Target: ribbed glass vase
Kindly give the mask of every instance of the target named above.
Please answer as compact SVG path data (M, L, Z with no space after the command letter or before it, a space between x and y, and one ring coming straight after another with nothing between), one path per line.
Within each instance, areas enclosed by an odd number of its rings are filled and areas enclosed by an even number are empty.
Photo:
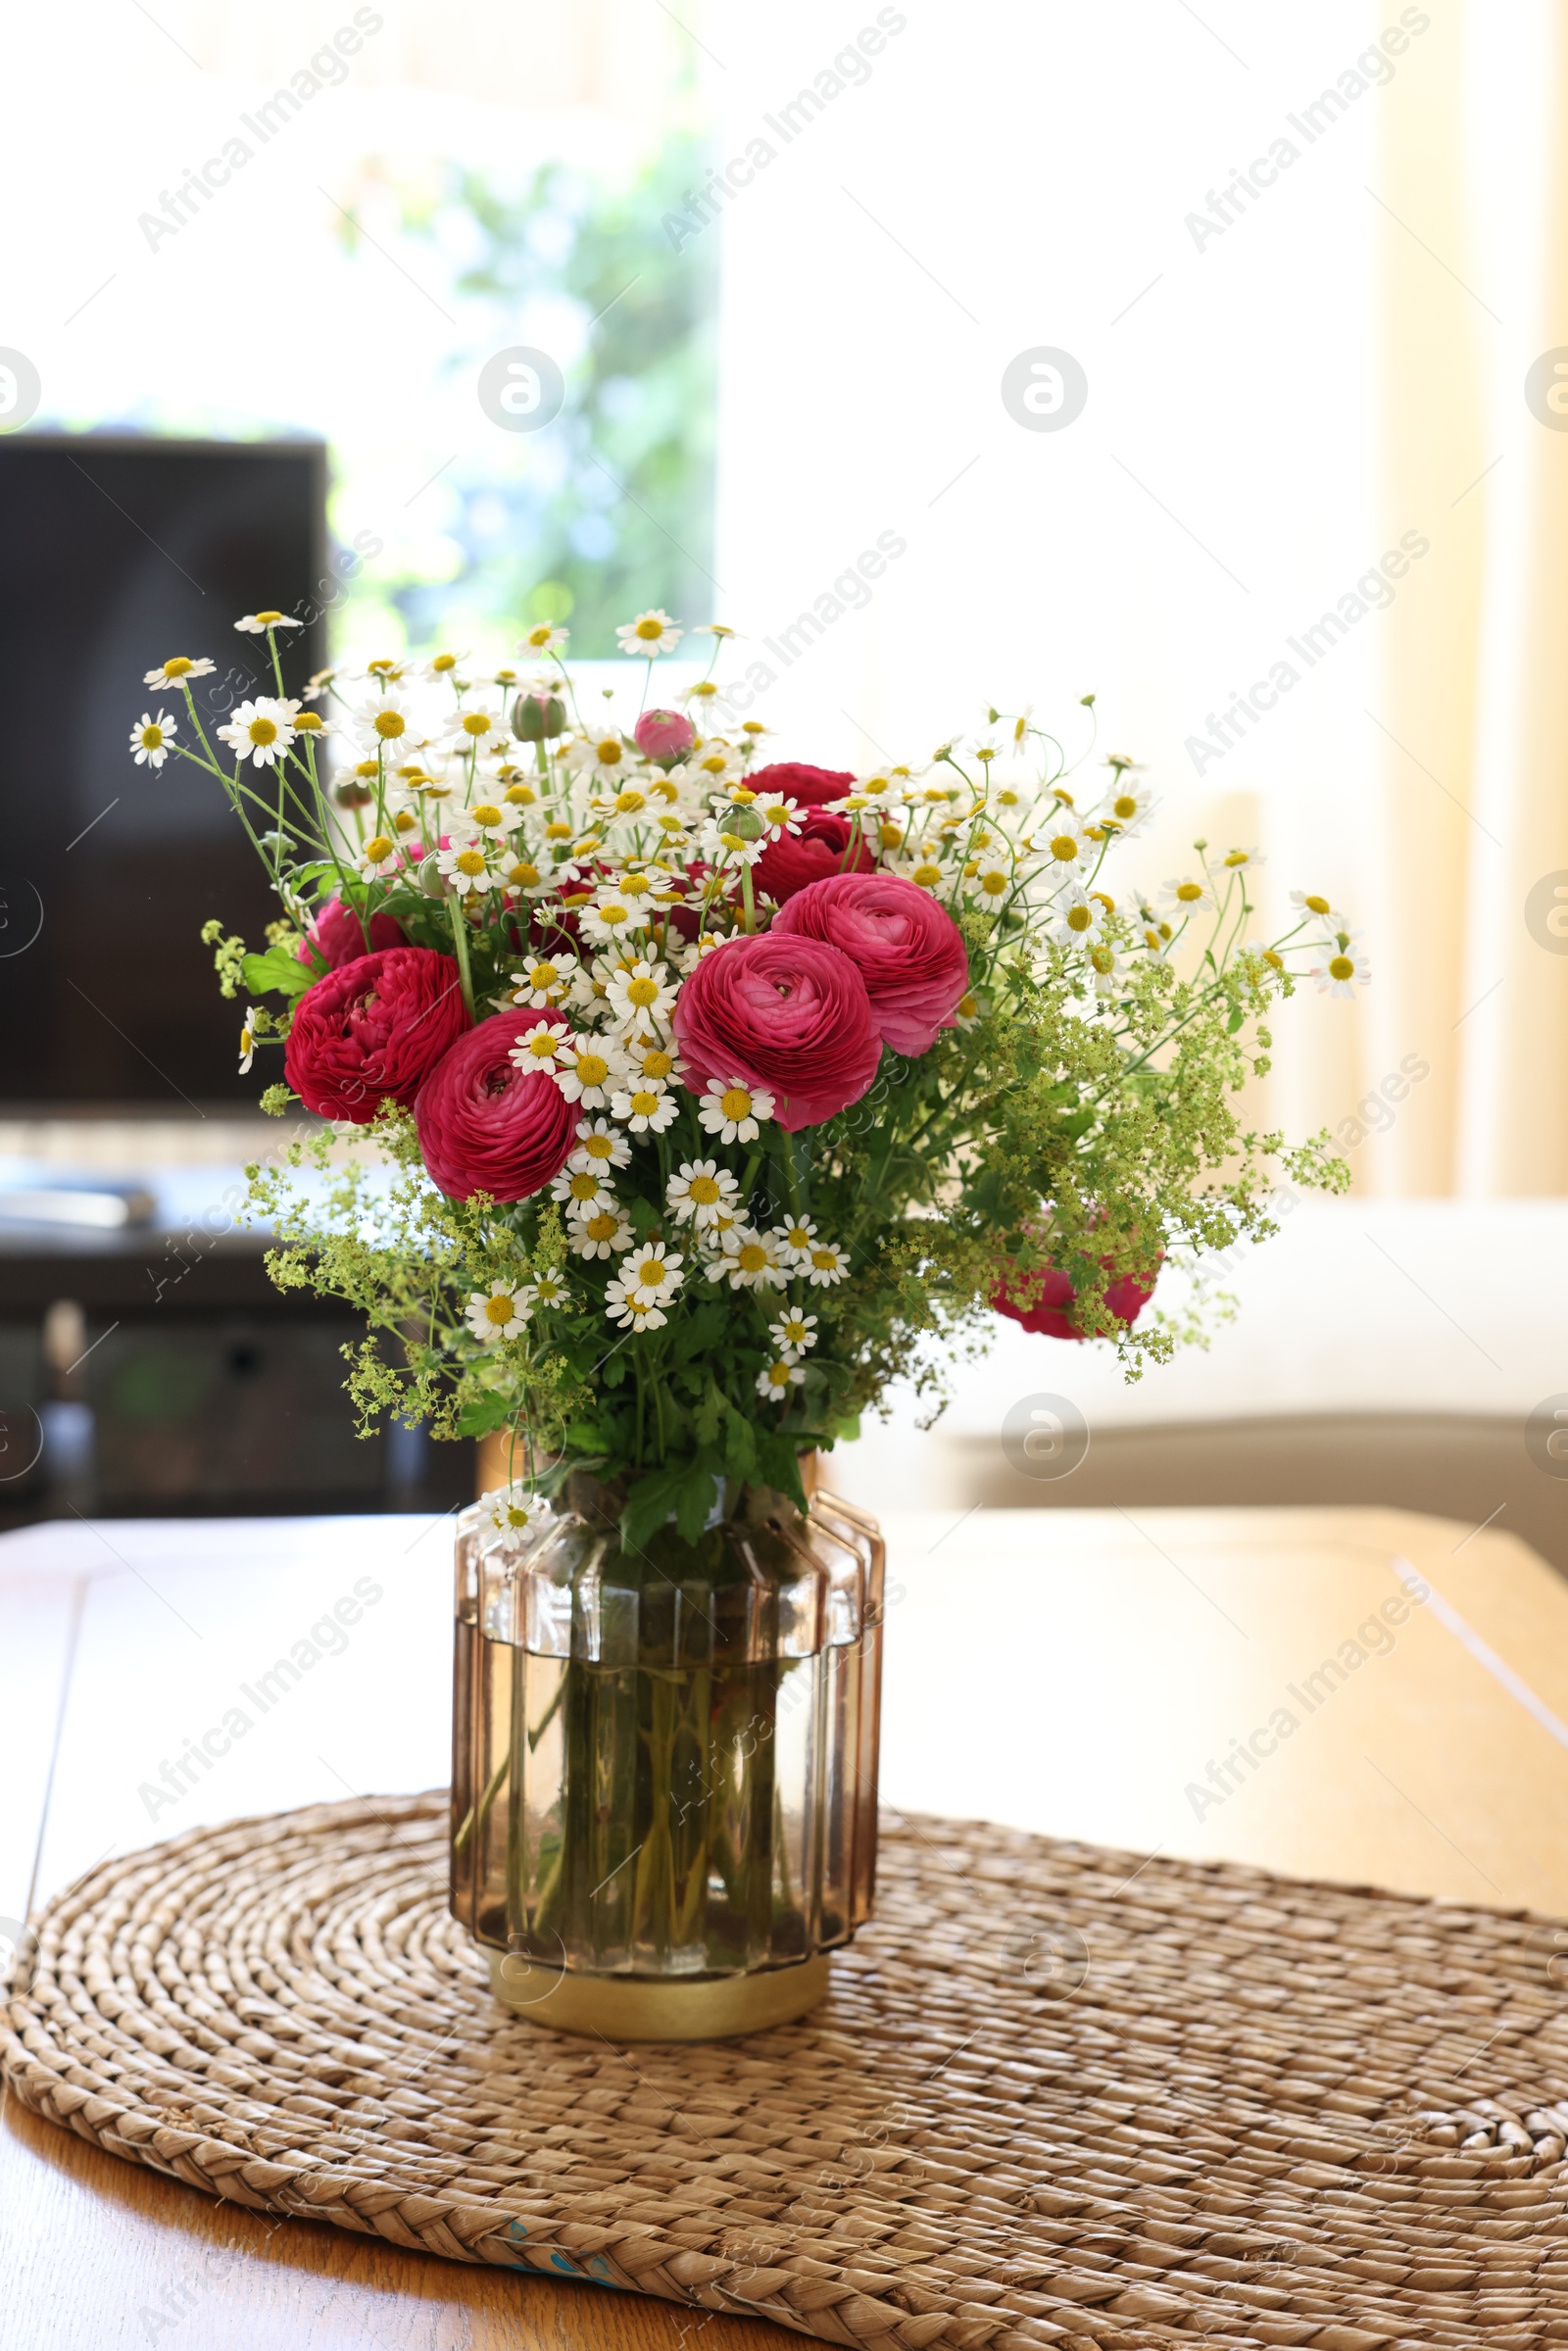
M729 1487L714 1522L693 1543L666 1524L632 1552L617 1532L625 1492L578 1471L567 1477L552 1519L517 1543L465 1512L457 1543L451 1908L491 1955L492 1987L512 2006L545 2024L645 2038L704 2038L779 2022L811 2006L826 1986L826 1955L870 1915L874 1884L884 1547L874 1521L834 1495L815 1492L806 1514L770 1489Z

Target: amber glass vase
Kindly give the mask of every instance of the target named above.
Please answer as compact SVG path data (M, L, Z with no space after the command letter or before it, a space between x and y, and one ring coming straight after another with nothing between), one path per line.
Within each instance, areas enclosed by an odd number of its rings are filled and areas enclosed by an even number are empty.
M625 1491L579 1472L567 1477L552 1519L517 1543L465 1512L457 1539L451 1908L490 1954L493 1988L511 2007L542 2024L631 2038L709 2038L759 2028L804 2013L825 1990L828 1953L871 1913L875 1864L883 1547L874 1520L818 1490L806 1512L772 1490L729 1486L713 1523L693 1543L667 1524L631 1551L617 1531Z

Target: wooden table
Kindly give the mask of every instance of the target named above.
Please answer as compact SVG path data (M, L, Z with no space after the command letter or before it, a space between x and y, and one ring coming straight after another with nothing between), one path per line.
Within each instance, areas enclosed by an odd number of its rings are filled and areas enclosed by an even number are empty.
M887 1522L891 1550L883 1788L890 1805L978 1815L1133 1848L1220 1856L1460 1899L1568 1910L1568 1588L1511 1537L1385 1511L905 1514ZM0 1539L0 1703L9 1736L8 1802L0 1810L0 1914L13 1918L101 1857L210 1821L339 1795L435 1785L446 1776L450 1523L379 1519L49 1525ZM794 2340L775 2327L442 2262L306 2223L270 2223L100 2153L9 2104L0 2131L0 2203L7 2243L0 2351L99 2351L154 2343L211 2351L435 2351L584 2343L599 2351L670 2351L706 2331L709 2351L760 2351ZM379 1594L335 1649L176 1797L161 1776L366 1576Z

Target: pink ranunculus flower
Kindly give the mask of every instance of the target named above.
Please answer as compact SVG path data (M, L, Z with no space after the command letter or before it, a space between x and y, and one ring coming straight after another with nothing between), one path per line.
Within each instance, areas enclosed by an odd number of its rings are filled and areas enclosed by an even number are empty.
M657 763L670 764L683 757L696 740L696 730L691 720L683 714L666 709L645 710L639 717L634 728L634 740L645 757Z
M285 1050L285 1077L308 1108L319 1115L368 1125L384 1098L407 1106L442 1055L469 1024L461 990L461 977L456 960L424 948L397 947L358 956L316 982L298 1001Z
M924 891L899 876L875 873L846 873L817 881L795 893L773 917L769 934L810 935L846 953L861 972L883 1040L899 1053L917 1056L928 1051L942 1028L955 1025L955 1012L968 986L967 956L962 937L951 915Z
M368 916L368 941L359 912L337 896L326 901L319 908L296 954L296 960L308 964L319 959L332 971L363 955L406 944L406 934L397 919L383 909Z
M509 1056L519 1038L540 1025L566 1031L570 1024L554 1014L502 1012L479 1023L458 1041L428 1075L413 1105L425 1167L442 1192L459 1200L482 1191L499 1201L530 1198L561 1171L572 1150L580 1113L547 1071L519 1069Z
M1110 1335L1107 1325L1090 1333L1078 1327L1070 1317L1079 1293L1067 1273L1055 1267L1030 1272L1015 1271L1007 1275L991 1293L990 1302L994 1310L1019 1323L1028 1332L1073 1342ZM1121 1324L1132 1325L1152 1294L1158 1265L1148 1276L1123 1275L1106 1287L1104 1304L1108 1315Z
M738 1079L774 1097L776 1122L790 1133L827 1120L867 1092L883 1050L865 984L854 962L837 949L815 939L768 934L736 938L704 957L683 981L672 1017L689 1090L701 1094L710 1081Z

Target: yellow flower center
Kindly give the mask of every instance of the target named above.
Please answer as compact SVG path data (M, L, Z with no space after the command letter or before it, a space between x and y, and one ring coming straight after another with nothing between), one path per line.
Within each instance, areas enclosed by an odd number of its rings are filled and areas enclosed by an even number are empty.
M1079 843L1073 835L1064 833L1053 837L1049 845L1052 856L1055 860L1065 862L1075 860L1079 854Z
M733 1121L743 1120L750 1114L752 1107L752 1098L748 1090L738 1087L729 1087L720 1096L719 1106L725 1119Z
M1302 902L1305 907L1312 912L1321 916L1330 912L1330 902L1321 896L1309 894L1304 897Z
M963 1018L974 1018L978 1011L978 1001L972 993L966 993L960 1000L956 1009Z
M633 1114L646 1117L654 1115L659 1106L661 1097L658 1091L645 1088L633 1092L630 1097Z
M476 804L471 809L470 813L475 823L481 826L491 826L499 824L502 820L502 809L493 804Z
M559 1041L558 1032L546 1027L533 1030L524 1041L525 1049L530 1055L540 1061L547 1061L553 1059Z
M984 894L992 896L1005 895L1008 887L1008 876L1004 872L993 868L987 870L980 878L980 888Z
M258 611L254 617L259 621L265 624L274 624L281 620L284 616L280 611L273 610Z
M837 1252L832 1248L813 1248L810 1252L810 1262L819 1270L833 1270L838 1264Z
M536 649L548 647L553 630L550 624L539 624L526 633L525 642L531 647Z
M487 1320L493 1324L503 1326L513 1319L514 1314L514 1300L510 1294L496 1293L486 1300L484 1312Z
M621 890L623 896L635 900L650 893L653 887L648 875L632 872L622 875Z
M1137 814L1138 805L1136 797L1124 794L1117 797L1112 806L1112 812L1118 820L1126 822Z
M592 1200L598 1197L600 1188L600 1178L592 1172L579 1172L570 1178L569 1192L572 1199L578 1200Z
M585 1230L594 1242L604 1242L612 1238L617 1228L617 1220L613 1213L603 1210L585 1221Z
M663 1260L656 1256L649 1256L641 1261L636 1269L634 1278L637 1286L643 1288L659 1288L669 1276L669 1268Z
M1201 885L1195 882L1184 882L1178 886L1174 894L1178 902L1185 905L1194 903L1201 898Z
M384 708L376 712L373 722L373 730L383 741L396 741L407 733L407 721L403 714L395 709Z
M455 859L456 869L470 878L482 875L486 869L484 855L480 850L473 848L460 852Z
M727 763L725 757L719 753L712 753L698 763L703 771L716 775L722 774Z
M1245 865L1250 861L1248 853L1240 850L1234 850L1227 854L1223 861L1225 867L1237 867Z
M144 747L151 750L161 747L163 740L163 729L154 722L141 730L141 740Z
M489 714L479 710L464 712L461 719L462 728L470 738L477 739L482 737L491 730L493 722Z
M1338 981L1348 980L1354 976L1355 967L1352 959L1346 955L1337 955L1330 959L1328 969L1331 977Z
M177 679L189 673L195 664L186 657L172 657L163 663L164 676L172 680Z
M645 1052L642 1060L642 1072L644 1076L653 1079L667 1079L673 1068L673 1055L663 1050L656 1048Z
M582 1146L588 1157L609 1163L613 1154L613 1140L611 1136L595 1133L588 1136Z
M512 867L507 878L511 886L521 889L537 886L540 880L540 875L537 867L525 861L519 861Z
M612 927L629 919L631 909L619 903L612 901L601 905L596 910L601 921Z
M878 835L880 846L887 851L895 850L901 846L905 837L903 828L891 822L883 822L879 828Z
M257 716L249 722L248 733L251 743L264 747L271 744L277 740L278 729L274 721L265 716Z
M591 1052L578 1051L575 1062L576 1073L584 1086L597 1087L602 1086L609 1075L609 1063L605 1058Z
M704 1206L716 1203L721 1196L721 1188L714 1177L699 1176L690 1181L688 1197L694 1203Z
M1108 948L1097 947L1090 952L1090 962L1101 974L1107 974L1114 968L1114 955Z
M439 673L449 672L456 667L457 657L443 653L432 658L431 665L432 670Z
M546 838L558 841L570 839L572 828L561 820L554 820L546 827Z
M394 843L388 836L378 835L366 844L364 855L367 861L370 863L378 863L384 860L392 854Z
M940 865L927 861L921 863L914 868L910 878L918 887L935 888L943 878Z
M623 746L614 736L601 739L596 748L596 757L601 765L612 766L619 762L623 757Z
M663 625L660 620L646 615L635 623L635 632L638 638L645 642L657 642L663 634Z
M628 1002L641 1008L657 1004L661 991L659 982L651 976L637 976L627 983L625 994Z
M767 1377L770 1385L777 1389L781 1389L789 1384L789 1367L781 1362L776 1362L767 1367Z
M797 1225L787 1229L787 1239L790 1246L798 1249L803 1249L808 1247L810 1236L802 1225Z
M530 986L537 990L550 989L558 984L560 974L557 966L552 961L541 961L529 968L528 979Z
M1070 930L1081 933L1089 929L1094 919L1092 910L1088 906L1079 905L1071 907L1066 914L1066 924Z
M537 799L537 795L531 786L523 783L512 783L507 790L504 798L510 804L519 806L533 806Z
M293 724L297 731L310 733L321 730L323 723L318 713L312 711L301 711L294 717Z
M793 1345L804 1345L808 1335L805 1320L798 1318L787 1318L782 1325L788 1342Z
M624 814L634 813L642 809L646 804L645 796L641 791L629 786L618 793L613 804L617 813Z
M749 1243L742 1245L738 1252L738 1263L743 1270L754 1273L766 1269L769 1262L768 1253L760 1244Z

